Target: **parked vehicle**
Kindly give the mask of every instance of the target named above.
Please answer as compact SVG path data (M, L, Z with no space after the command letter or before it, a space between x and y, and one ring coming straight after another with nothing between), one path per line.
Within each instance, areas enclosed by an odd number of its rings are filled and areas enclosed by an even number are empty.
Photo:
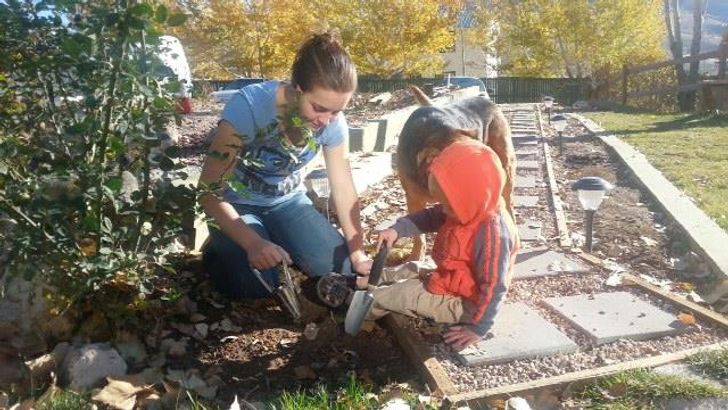
M192 112L192 108L191 99L193 86L191 72L183 49L180 41L176 37L165 35L160 37L160 42L155 53L161 64L154 62L150 63L149 68L150 72L163 84L173 81L178 81L181 87L179 91L174 94L178 100L179 110L186 115ZM70 103L78 103L84 100L84 95L72 95L68 96L56 96L54 100L55 104Z
M483 81L479 78L471 77L451 76L453 77L448 77L444 80L443 85L448 88L465 88L478 86L480 95L490 99L488 91Z
M222 90L215 91L211 94L213 98L217 101L222 103L226 103L239 90L244 87L248 85L266 81L266 79L260 78L239 78L235 80L224 86Z
M191 101L193 85L191 71L181 43L176 37L165 35L160 37L160 44L158 48L157 54L164 67L155 68L156 73L162 81L169 81L169 79L175 79L179 81L181 85L180 91L177 94L180 109L184 114L188 114L192 112L192 106Z

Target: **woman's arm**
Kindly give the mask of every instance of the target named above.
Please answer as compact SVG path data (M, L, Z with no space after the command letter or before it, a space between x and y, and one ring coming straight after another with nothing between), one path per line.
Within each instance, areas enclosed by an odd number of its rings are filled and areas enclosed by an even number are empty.
M232 205L213 194L207 194L200 197L200 202L206 214L216 222L223 233L244 249L246 250L251 266L258 269L269 269L283 262L291 263L290 256L280 247L262 238L240 218L239 214ZM200 182L209 185L221 183L233 170L237 162L237 156L242 148L242 143L231 124L223 120L218 126L215 138L210 147L201 172Z
M360 274L368 274L371 268L371 261L363 251L363 232L360 221L360 203L354 185L348 162L345 157L345 144L341 144L336 147L323 150L335 209L349 249L353 269Z

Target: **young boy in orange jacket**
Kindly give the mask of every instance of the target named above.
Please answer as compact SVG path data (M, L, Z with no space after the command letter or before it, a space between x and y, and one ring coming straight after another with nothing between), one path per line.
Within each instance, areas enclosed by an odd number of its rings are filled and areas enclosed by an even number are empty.
M519 244L517 230L501 196L505 175L497 155L487 146L477 141L472 140L453 143L442 151L433 161L429 168L429 187L431 195L440 203L424 211L401 218L391 227L379 233L379 246L392 246L397 239L437 231L432 256L436 264L436 270L429 272L416 271L409 263L399 268L385 271L380 280L381 285L374 290L374 304L369 319L375 319L392 312L429 318L441 323L463 325L452 327L445 335L445 341L458 351L481 339L493 325L496 314L505 297Z

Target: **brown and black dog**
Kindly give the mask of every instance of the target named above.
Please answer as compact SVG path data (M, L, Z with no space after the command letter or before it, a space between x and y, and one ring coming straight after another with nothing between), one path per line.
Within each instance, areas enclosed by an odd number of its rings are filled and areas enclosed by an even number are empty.
M431 162L445 147L459 140L472 138L480 140L494 150L500 159L506 174L506 181L502 195L511 214L513 217L512 192L516 169L516 159L508 123L499 106L482 96L472 97L440 107L432 106L432 102L419 88L412 86L411 89L418 103L423 106L414 111L405 124L400 134L397 149L397 169L406 197L409 214L425 209L428 202L434 202L428 190L428 169ZM424 235L415 239L410 259L418 260L425 256Z

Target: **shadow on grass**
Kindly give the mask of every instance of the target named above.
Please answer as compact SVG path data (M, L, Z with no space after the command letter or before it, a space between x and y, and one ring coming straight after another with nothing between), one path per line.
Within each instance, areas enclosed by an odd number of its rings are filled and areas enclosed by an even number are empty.
M674 115L665 115L665 118L659 118L659 113L657 118L651 123L645 124L643 128L629 129L619 129L607 130L601 134L625 135L624 136L637 134L666 132L684 130L698 128L709 128L728 127L728 115L724 114L712 114L697 113L679 115L675 119ZM637 115L656 114L645 111L622 107L612 111L615 113Z

